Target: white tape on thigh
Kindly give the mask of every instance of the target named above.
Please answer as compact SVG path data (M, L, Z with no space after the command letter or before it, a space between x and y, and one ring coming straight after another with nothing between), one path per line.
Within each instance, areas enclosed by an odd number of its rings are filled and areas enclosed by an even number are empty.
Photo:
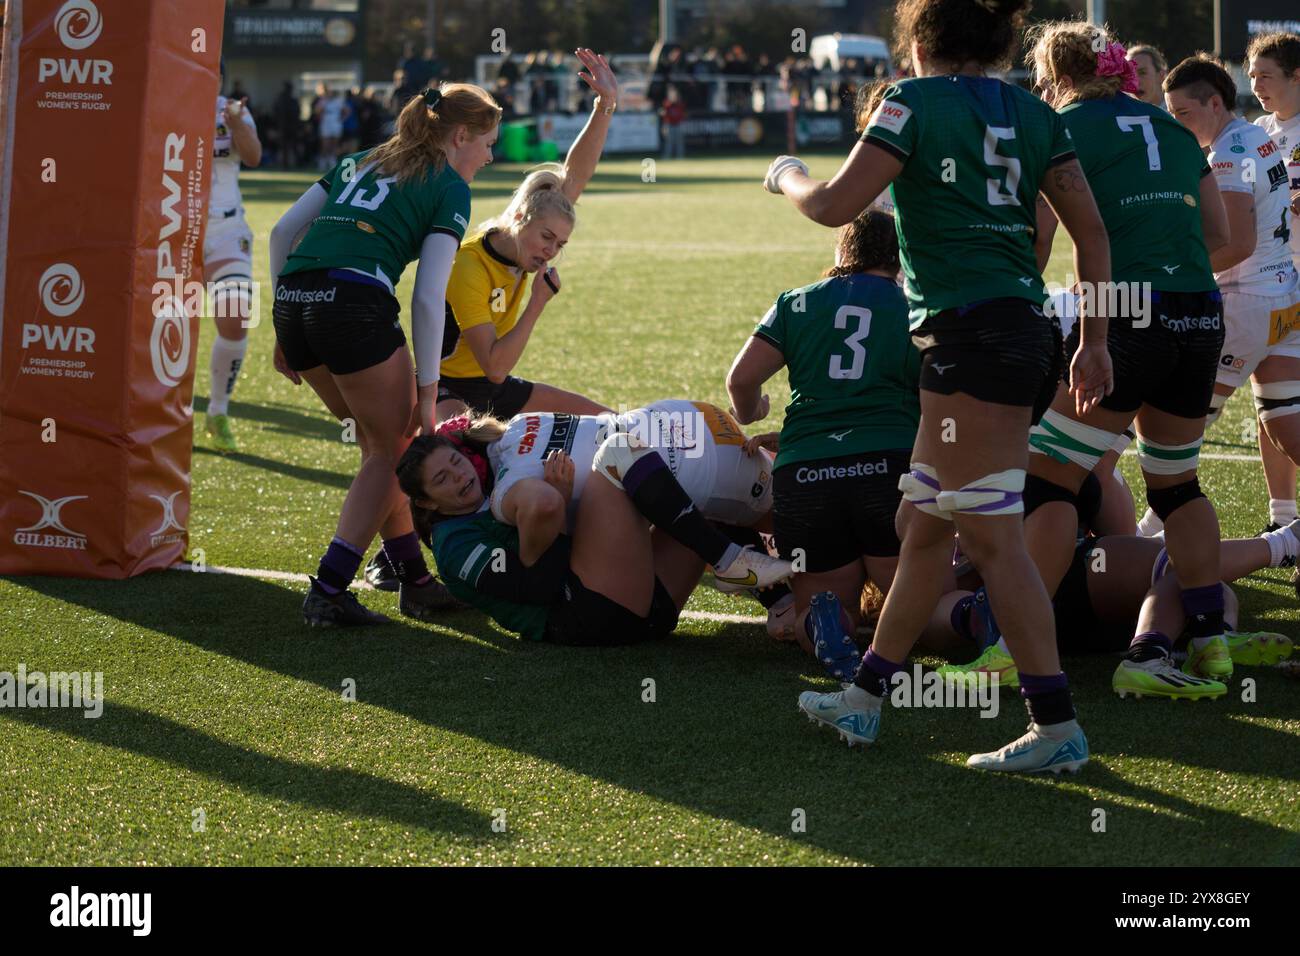
M1262 383L1252 382L1256 408L1261 421L1267 421L1300 412L1300 381L1282 381L1284 382Z
M1143 471L1150 474L1171 476L1198 469L1199 453L1203 439L1181 445L1167 445L1145 440L1139 437L1137 444L1139 463Z
M1043 454L1055 460L1071 463L1083 468L1087 473L1093 471L1103 456L1115 443L1119 435L1081 423L1050 409L1044 413L1040 422L1031 428L1029 438L1029 449L1031 453Z
M1212 394L1210 402L1210 409L1207 415L1206 424L1207 429L1218 419L1230 395L1222 395L1216 392Z
M1134 436L1131 431L1125 431L1115 437L1115 441L1111 444L1111 449L1117 453L1122 456L1134 439Z
M1024 513L1023 495L1026 473L1024 469L1010 469L1005 471L982 477L956 491L941 491L937 497L938 506L948 513L992 515L1004 515Z
M900 478L898 486L905 500L924 513L945 520L951 520L951 516L941 509L937 503L940 487L935 469L922 463L912 462L910 466L911 471L903 474Z

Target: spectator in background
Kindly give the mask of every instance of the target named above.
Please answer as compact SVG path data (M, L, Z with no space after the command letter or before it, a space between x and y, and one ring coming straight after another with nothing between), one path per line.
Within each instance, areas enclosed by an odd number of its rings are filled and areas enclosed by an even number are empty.
M563 53L559 51L552 51L548 62L549 70L546 79L546 106L548 112L564 111L571 112L571 108L563 99L563 82L565 78L566 70Z
M676 85L670 83L667 87L665 101L659 112L661 117L664 142L663 159L685 159L684 121L687 112Z
M529 113L536 114L544 111L545 105L545 81L548 70L546 52L533 51L526 56L523 77L528 86L527 103Z
M752 108L752 86L748 78L751 74L750 62L741 44L734 44L727 53L723 67L723 73L729 78L727 82L727 98L728 109L734 112L749 112Z
M513 118L517 115L515 103L514 83L499 74L492 92L495 99L502 110L502 120L506 121Z
M388 100L387 111L394 116L398 116L411 97L422 91L411 85L404 70L399 69L394 73L393 82L393 89Z
M347 112L343 121L343 131L340 144L340 152L345 155L358 151L360 142L360 120L361 102L360 91L354 88L346 91L344 101L347 105Z
M392 118L387 112L382 101L373 87L367 87L359 101L359 136L361 149L368 149L378 145L389 137L388 123Z
M1138 85L1137 99L1165 110L1163 82L1168 72L1167 61L1160 50L1148 44L1136 44L1128 49L1127 58L1137 67Z
M279 165L285 169L295 168L301 162L300 147L301 106L293 91L293 83L285 81L273 105L273 121L269 128L274 130L277 148L276 152Z
M333 168L337 161L344 129L344 122L351 112L340 90L331 90L322 86L323 94L318 100L315 110L320 140L320 150L317 160L317 167L322 172Z

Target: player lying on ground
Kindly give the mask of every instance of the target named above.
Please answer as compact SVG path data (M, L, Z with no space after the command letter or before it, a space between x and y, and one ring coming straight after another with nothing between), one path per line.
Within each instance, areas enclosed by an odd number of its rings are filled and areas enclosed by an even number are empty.
M1253 37L1247 47L1245 64L1253 93L1267 112L1254 121L1270 135L1286 165L1289 184L1291 220L1289 244L1293 263L1300 269L1300 178L1300 35L1292 33L1263 33ZM1284 450L1273 442L1267 428L1259 428L1257 437L1270 498L1267 531L1287 524L1297 516L1296 491L1297 469ZM1273 419L1300 411L1300 403L1272 404ZM1292 583L1300 587L1300 570L1292 575Z
M443 344L437 415L441 421L468 411L507 420L523 410L596 414L610 409L583 396L541 383L533 383L512 375L544 309L561 288L559 274L548 264L563 251L577 222L574 205L593 176L602 153L618 98L618 82L604 58L585 48L575 52L589 72L578 74L597 94L591 116L567 154L564 165L543 166L530 172L514 193L504 212L475 229L458 251L446 291L448 326ZM382 547L365 566L366 580L376 588L393 591L398 585L393 567Z
M1162 540L1130 535L1098 535L1089 531L1078 536L1072 560L1053 598L1058 645L1062 655L1122 651L1154 641L1171 645L1187 631L1188 619L1181 597L1182 587ZM922 640L926 651L950 657L977 655L970 663L941 666L940 672L969 678L980 673L997 674L1001 683L1016 687L1018 674L981 593L977 571L959 569L959 587L942 598ZM1190 698L1222 696L1232 671L1214 680L1159 666L1159 660L1138 660L1129 655L1119 662L1111 683L1118 694ZM1224 583L1260 570L1293 562L1300 548L1299 522L1256 538L1221 541L1219 560ZM1281 634L1239 632L1237 600L1225 583L1225 618L1231 662L1248 665L1273 664L1291 655L1292 642ZM1096 504L1095 483L1087 482L1080 496L1080 508L1086 516Z
M871 743L878 734L881 702L941 596L954 526L985 577L1018 664L1031 723L1027 734L996 752L972 756L971 767L1016 771L1076 769L1087 761L1087 741L1077 721L1056 649L1050 600L1025 549L1021 514L1029 428L1051 401L1062 371L1059 330L1041 310L1046 294L1034 257L1035 199L1042 190L1075 241L1078 276L1098 286L1110 279L1106 232L1060 116L1027 92L985 74L1008 65L1022 26L1026 0L899 0L894 19L919 76L891 86L849 159L829 182L815 182L794 157L780 157L771 165L765 186L786 194L803 214L824 225L849 223L891 184L914 343L922 351L920 424L903 493L909 502L895 584L887 596L873 642L850 689L834 694L804 693L799 708L854 742ZM1105 317L1086 315L1085 334L1071 364L1071 384L1081 408L1089 409L1111 389L1111 374L1105 339Z
M1222 307L1208 255L1228 242L1226 216L1212 174L1192 134L1164 111L1127 95L1137 92L1136 68L1107 31L1081 22L1048 22L1033 27L1029 55L1037 94L1057 110L1068 129L1109 234L1112 287L1084 286L1081 298L1118 311L1109 316L1107 343L1114 370L1114 390L1084 413L1064 386L1030 434L1029 474L1025 489L1026 537L1048 593L1054 593L1069 564L1079 518L1072 504L1084 479L1136 420L1139 457L1150 506L1168 522L1168 546L1180 566L1192 645L1187 671L1213 679L1231 672L1231 660L1223 636L1223 599L1218 566L1218 521L1212 504L1199 489L1197 465L1223 337ZM1151 640L1133 644L1130 659L1167 674L1175 673L1169 644ZM1037 245L1040 264L1049 255L1057 221L1048 204L1040 200ZM1065 344L1069 353L1082 341L1077 324Z
M743 436L718 408L666 401L617 419L540 413L520 415L505 425L492 419L444 423L438 435L418 437L399 464L398 475L419 533L446 572L452 592L524 638L582 645L631 643L670 634L706 563L713 565L720 583L735 589L770 586L789 577L791 564L733 543L705 519L755 523L766 513L770 482L764 457L743 453ZM710 440L698 432L687 441L661 424L684 412L708 418ZM592 471L606 480L587 480Z
M364 608L348 588L376 531L399 569L402 613L419 618L447 605L450 595L428 572L407 510L395 507L404 500L393 470L417 428L433 431L448 276L470 214L470 180L490 161L501 112L489 93L471 85L455 84L415 95L401 111L394 136L376 149L346 157L296 202L271 231L271 274L275 279L276 368L296 383L305 379L336 418L355 420L363 461L344 502L336 533L319 565L304 604L304 618L311 625L346 626L382 623L389 619ZM412 303L413 367L399 319L400 307L393 289L411 260L418 260ZM293 240L305 229L306 235L291 254Z
M832 675L847 682L855 675L860 659L852 637L859 622L859 597L868 579L887 595L897 566L900 544L893 525L901 498L897 482L906 473L920 413L918 391L920 356L909 335L906 301L895 280L900 267L893 216L869 209L840 231L835 264L818 283L781 294L735 358L726 382L737 421L744 425L768 416L770 404L762 386L784 367L788 370L791 394L779 435L761 443L779 450L773 479L775 540L780 554L801 569L791 580L797 614L794 627Z

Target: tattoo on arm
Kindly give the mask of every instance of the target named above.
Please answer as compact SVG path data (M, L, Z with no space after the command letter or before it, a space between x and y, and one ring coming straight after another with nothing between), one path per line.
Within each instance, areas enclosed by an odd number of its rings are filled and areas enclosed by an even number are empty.
M1053 170L1054 184L1057 189L1063 192L1086 192L1088 188L1087 180L1076 161L1057 167Z

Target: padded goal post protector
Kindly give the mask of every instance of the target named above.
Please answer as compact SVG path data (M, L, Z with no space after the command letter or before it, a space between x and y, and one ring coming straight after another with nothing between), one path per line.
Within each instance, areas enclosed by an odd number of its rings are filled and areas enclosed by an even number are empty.
M224 13L224 0L9 0L0 71L0 422L0 573L122 578L175 563L188 552L193 381L201 296L187 295L186 283L200 281Z

